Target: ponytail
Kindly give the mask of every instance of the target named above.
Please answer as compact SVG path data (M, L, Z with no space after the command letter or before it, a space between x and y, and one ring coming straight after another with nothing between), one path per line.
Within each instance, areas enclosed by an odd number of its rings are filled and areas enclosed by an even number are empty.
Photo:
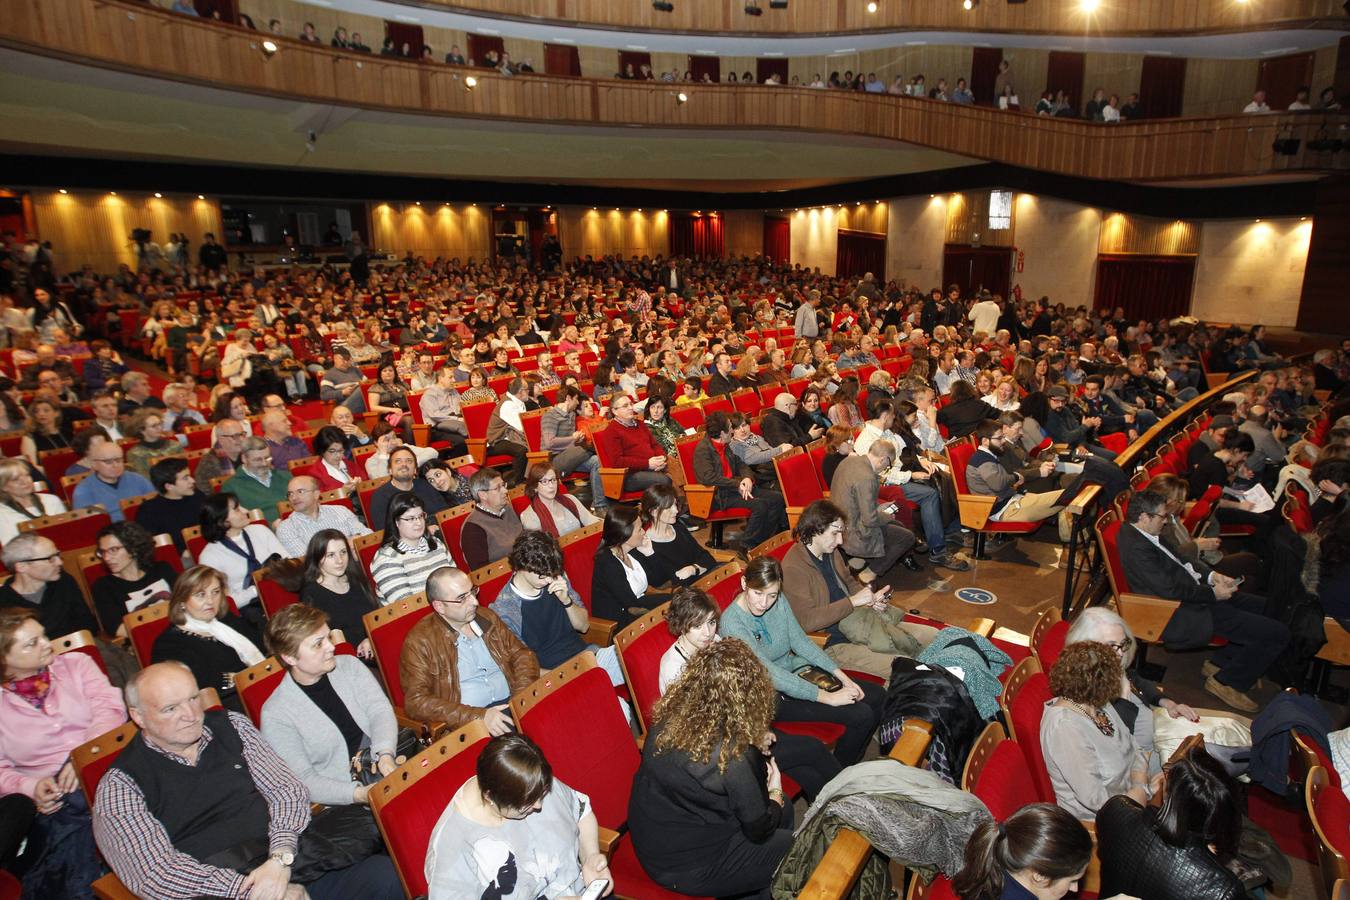
M1039 803L1023 807L1000 824L990 820L977 827L967 845L962 869L953 879L954 892L963 900L997 900L1002 894L1005 878L1013 873L1028 871L1052 880L1075 876L1087 867L1092 855L1092 838L1083 825L1067 811L1052 804Z

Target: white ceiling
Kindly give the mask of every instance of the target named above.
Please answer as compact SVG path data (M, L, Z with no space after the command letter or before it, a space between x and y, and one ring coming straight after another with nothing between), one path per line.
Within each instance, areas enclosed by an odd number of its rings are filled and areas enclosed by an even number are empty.
M545 42L641 51L726 56L813 56L930 44L1151 54L1198 58L1253 58L1313 50L1336 44L1343 32L1328 30L1274 30L1208 35L1131 37L1006 34L982 32L898 31L794 38L696 35L645 31L632 32L466 14L387 0L298 0L303 4L348 11L404 23ZM644 0L613 0L617 2L648 2Z

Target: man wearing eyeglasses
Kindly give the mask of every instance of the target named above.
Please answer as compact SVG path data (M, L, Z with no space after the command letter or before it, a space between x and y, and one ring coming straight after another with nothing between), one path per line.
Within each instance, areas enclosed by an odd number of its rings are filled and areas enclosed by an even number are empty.
M123 521L125 517L120 505L120 500L156 492L152 483L139 473L126 471L123 448L115 442L102 442L91 452L89 458L94 474L78 483L72 496L72 508L97 506L108 512L113 522Z
M786 444L801 447L823 435L824 429L816 424L811 424L808 431L800 427L797 415L799 405L798 400L789 393L785 391L775 396L773 408L764 414L762 421L763 438L769 445L776 446Z
M244 442L240 459L242 464L237 472L221 486L223 492L233 494L244 509L260 509L270 526L279 514L276 504L287 498L289 475L272 468L272 449L262 437L249 437Z
M337 529L349 538L370 534L371 530L359 521L351 510L341 504L322 504L319 481L311 476L297 476L290 479L288 487L287 498L292 507L292 513L276 525L276 535L291 558L303 557L313 534L325 529Z
M7 543L0 554L0 559L12 575L0 589L0 607L18 607L35 611L40 622L48 635L55 637L86 629L97 636L101 630L94 618L77 583L63 568L60 551L50 539L34 533L22 533Z
M452 730L481 719L493 737L514 730L508 707L509 697L538 678L540 669L536 656L489 608L479 606L478 590L464 571L448 566L435 570L426 581L426 596L435 615L425 617L409 631L401 649L400 670L407 714L424 722L445 722Z
M221 421L213 428L212 453L206 454L199 463L194 475L198 490L204 493L213 493L212 480L219 477L233 475L240 463L244 440L248 437L249 433L244 423L234 419L226 419Z

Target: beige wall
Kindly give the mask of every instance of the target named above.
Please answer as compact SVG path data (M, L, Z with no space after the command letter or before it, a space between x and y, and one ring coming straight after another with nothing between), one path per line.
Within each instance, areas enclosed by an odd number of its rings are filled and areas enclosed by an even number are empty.
M945 199L942 194L931 198L925 196L898 198L887 201L890 209L887 249L887 278L907 287L915 287L924 291L941 283L943 264L943 241L946 219Z
M790 245L792 262L811 269L819 268L826 275L834 275L836 265L839 211L835 206L796 211L790 215Z
M371 207L372 246L388 249L401 255L409 251L418 256L468 259L489 257L491 252L491 217L489 208L466 205L426 205L378 203Z
M763 241L764 213L760 211L732 210L722 213L724 229L724 253L727 258L755 257L763 254Z
M1200 318L1220 321L1294 327L1296 322L1312 222L1292 218L1259 220L1217 220L1204 222L1201 235L1201 251L1197 261L1192 314Z
M1095 267L1102 216L1100 210L1052 198L1018 193L1016 201L1016 249L1024 254L1024 271L1012 273L1012 284L1021 286L1023 298L1032 299L1048 295L1053 302L1063 302L1068 306L1091 305L1094 287Z
M669 251L669 223L666 211L595 209L587 207L560 207L558 211L558 232L564 255L568 259L589 254L596 257L612 254L628 257L666 255Z
M194 260L205 233L212 232L219 238L223 234L219 204L213 200L199 200L194 196L168 196L161 198L140 194L111 194L104 192L35 192L31 195L38 233L42 241L52 241L60 271L75 270L88 263L101 273L114 273L121 264L136 265L136 257L129 238L132 229L150 228L154 242L163 244L171 233L186 233L190 242L190 252Z

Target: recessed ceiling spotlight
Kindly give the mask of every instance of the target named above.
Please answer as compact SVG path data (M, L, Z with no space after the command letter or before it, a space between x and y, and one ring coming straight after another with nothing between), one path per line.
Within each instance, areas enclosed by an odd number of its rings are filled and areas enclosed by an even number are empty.
M163 196L161 192L155 192L153 196L158 199L162 199Z

